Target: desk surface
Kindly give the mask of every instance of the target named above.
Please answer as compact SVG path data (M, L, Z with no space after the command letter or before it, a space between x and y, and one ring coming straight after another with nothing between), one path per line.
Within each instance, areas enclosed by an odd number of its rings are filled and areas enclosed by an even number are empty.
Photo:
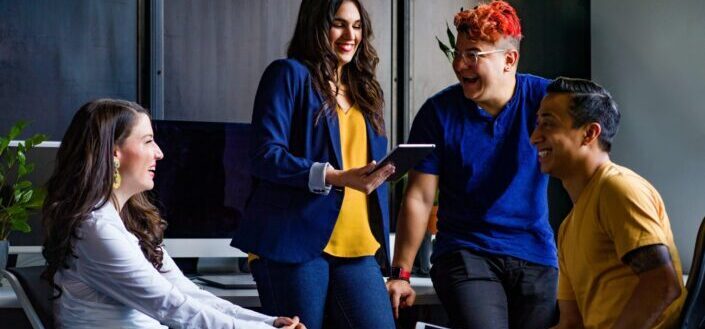
M210 292L217 296L236 304L245 307L259 307L260 303L257 291L256 289L222 289L205 285L199 282L196 283L205 290ZM431 282L430 278L422 278L412 277L411 282L417 294L415 305L423 305L440 304L440 303Z
M217 296L236 304L245 307L259 307L260 303L257 291L256 289L222 289L205 285L198 280L193 281L205 290L210 292ZM416 305L440 304L432 285L430 278L418 278L414 277L410 280L417 294ZM0 308L20 308L20 305L12 289L7 281L3 279L0 289Z

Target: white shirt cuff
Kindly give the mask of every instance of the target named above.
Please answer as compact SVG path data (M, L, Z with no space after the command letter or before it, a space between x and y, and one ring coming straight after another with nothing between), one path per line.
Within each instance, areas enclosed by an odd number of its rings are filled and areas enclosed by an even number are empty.
M331 165L328 163L322 163L316 162L310 167L308 187L311 192L316 194L327 195L330 191L332 186L325 183L325 177L326 169Z

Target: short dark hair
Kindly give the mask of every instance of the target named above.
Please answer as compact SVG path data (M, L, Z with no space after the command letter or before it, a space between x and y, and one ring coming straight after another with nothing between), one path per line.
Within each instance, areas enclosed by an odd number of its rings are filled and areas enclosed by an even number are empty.
M595 122L601 125L602 131L599 137L599 145L605 152L610 152L613 140L618 130L621 115L614 100L608 91L598 84L589 80L573 78L559 77L547 86L547 93L568 93L570 96L570 114L574 121L573 127L577 128L589 123Z

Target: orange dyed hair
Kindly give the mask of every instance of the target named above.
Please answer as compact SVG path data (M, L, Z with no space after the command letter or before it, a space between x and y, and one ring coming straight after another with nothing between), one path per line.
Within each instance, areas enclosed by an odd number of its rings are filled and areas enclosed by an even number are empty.
M518 49L518 45L522 37L520 21L515 10L511 5L504 1L495 1L488 4L482 4L477 6L471 10L465 10L457 13L454 19L454 24L458 32L468 33L470 39L484 41L494 43L504 37L512 39L517 43L515 45Z

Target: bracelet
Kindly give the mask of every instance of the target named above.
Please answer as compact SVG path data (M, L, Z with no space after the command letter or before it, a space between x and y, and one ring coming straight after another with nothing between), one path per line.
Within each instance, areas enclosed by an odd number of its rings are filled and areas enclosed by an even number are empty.
M403 280L409 282L410 282L411 273L403 268L399 267L392 267L391 269L391 273L389 279L390 280Z

